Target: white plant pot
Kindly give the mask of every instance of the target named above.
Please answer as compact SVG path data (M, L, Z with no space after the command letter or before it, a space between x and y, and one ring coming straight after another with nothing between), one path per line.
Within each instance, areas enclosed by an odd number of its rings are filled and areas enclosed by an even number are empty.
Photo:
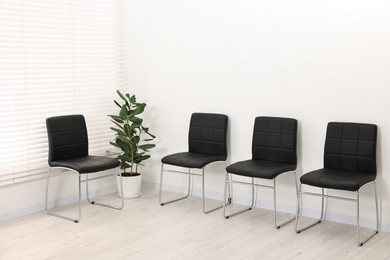
M117 183L119 188L120 186L120 178L122 179L123 189L123 197L126 198L136 198L141 196L142 194L140 191L142 179L142 175L137 175L139 176L135 176L127 177L117 176ZM122 193L121 195L119 191L119 196L122 197ZM120 187L119 190L120 192Z

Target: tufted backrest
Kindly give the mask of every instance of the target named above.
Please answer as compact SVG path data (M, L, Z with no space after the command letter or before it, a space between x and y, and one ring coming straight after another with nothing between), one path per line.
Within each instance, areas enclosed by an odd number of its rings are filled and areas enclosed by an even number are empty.
M376 174L376 154L377 132L377 126L372 124L335 122L328 123L325 143L324 156L324 167L327 168L339 169L363 172L374 174Z
M48 159L49 165L52 161L68 159L86 156L88 155L88 138L86 124L85 120L83 115L68 115L66 116L60 116L48 118L46 120L46 124L48 137L49 153Z
M189 136L189 152L203 153L208 154L224 156L226 160L227 154L227 145L226 141L227 137L227 133L228 117L222 114L200 113L193 113L191 117L190 123Z
M259 160L277 162L295 164L297 164L297 156L296 152L297 138L297 120L290 118L268 117L256 117L254 127L252 145L252 159Z

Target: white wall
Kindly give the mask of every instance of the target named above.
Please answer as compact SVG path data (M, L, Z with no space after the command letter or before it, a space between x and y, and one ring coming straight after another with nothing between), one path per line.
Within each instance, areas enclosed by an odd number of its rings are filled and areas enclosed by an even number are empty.
M249 158L254 117L262 115L293 117L299 120L299 162L298 177L304 172L322 167L323 147L326 125L330 121L349 121L373 123L379 125L378 154L378 181L380 200L382 228L390 231L390 174L390 161L385 159L390 156L390 121L388 117L389 110L390 56L390 35L388 31L390 24L390 1L336 0L313 1L309 0L290 1L286 0L263 1L203 0L192 1L172 0L135 0L126 2L129 89L148 104L146 118L153 132L159 136L158 145L144 170L146 180L155 184L159 182L160 158L166 154L186 150L189 116L194 111L226 113L230 119L229 163ZM353 205L338 201L329 201L327 218L343 222L354 223L355 211ZM371 202L373 198L371 186L363 189L362 216L367 226L374 222L374 212ZM224 168L220 166L211 167L210 181L212 196L221 197ZM292 211L294 207L291 185L293 178L283 177L280 185L287 189L279 197L285 210ZM304 200L308 215L316 214L318 204L312 197ZM166 179L170 189L182 190L185 182L174 177ZM260 191L261 206L267 207L271 201L271 191ZM235 190L237 194L242 191L241 201L248 200L248 193L245 188ZM195 187L200 188L198 180Z

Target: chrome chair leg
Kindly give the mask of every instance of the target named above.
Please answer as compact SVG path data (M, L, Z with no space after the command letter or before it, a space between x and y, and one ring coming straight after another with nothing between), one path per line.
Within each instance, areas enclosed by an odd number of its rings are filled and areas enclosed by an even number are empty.
M223 207L224 206L228 205L232 203L233 191L233 187L232 183L230 183L227 188L228 195L227 199L224 195L224 203ZM225 170L227 167L228 166L226 160L225 162ZM226 182L226 179L225 180ZM226 185L225 186L226 188Z
M48 212L48 200L49 184L50 180L51 168L49 168L47 175L46 181L46 185L45 200L45 211Z
M81 221L81 176L80 173L78 177L79 177L78 188L79 191L78 198L79 196L78 201L78 207L79 217L77 221L78 222L74 221L77 223Z
M273 179L273 183L274 201L274 224L276 229L278 229L283 226L295 220L296 218L296 216L294 216L291 218L279 224L277 224L277 218L276 201L276 178ZM297 173L293 172L295 181L296 193L298 193L297 187L297 183L296 174ZM297 199L298 201L298 198Z
M163 202L162 199L162 190L163 180L164 164L161 165L160 182L159 200L159 203L161 206L181 200L188 198L190 194L191 186L191 171L189 168L188 179L188 191L186 195L182 197L168 201Z
M95 205L106 207L108 208L120 210L123 209L124 205L123 187L122 178L118 178L120 179L119 184L119 189L118 191L121 196L121 205L118 207L113 206L111 205L98 202L94 201L96 200L91 200L89 196L89 174L85 174L86 176L86 181L85 179L86 185L86 192L87 200L90 204Z
M361 241L360 238L359 230L360 228L359 221L360 217L359 210L359 191L356 192L357 200L356 198L357 208L357 232L357 242L358 246L362 246L365 243L375 235L378 234L379 230L379 222L378 207L378 203L376 185L375 180L373 183L374 187L375 202L376 212L376 227L374 231Z
M379 232L379 216L378 203L376 185L375 181L373 182L374 188L375 201L376 215L376 228L368 235L364 238L365 239L360 240L360 196L359 191L360 190L356 191L356 199L353 199L341 197L326 195L324 195L324 188L322 188L322 194L320 195L315 195L318 196L322 196L321 215L320 219L313 223L300 229L298 229L298 219L300 215L300 209L298 204L297 212L297 216L295 228L296 232L299 233L319 223L320 223L323 218L324 214L324 200L325 196L328 197L346 200L352 201L356 201L356 239L358 246L361 246ZM299 191L299 196L302 196L301 188L300 184ZM299 204L300 200L298 200ZM316 194L311 194L314 195Z
M159 202L161 206L184 199L188 198L191 193L191 178L194 176L200 176L202 179L202 197L203 211L206 215L207 214L223 207L223 205L227 203L224 201L222 205L206 210L206 205L205 186L205 167L202 167L202 173L200 174L191 172L191 168L188 168L188 174L184 172L171 170L166 170L167 172L178 173L188 175L188 191L186 195L182 197L168 201L162 201L162 190L163 182L164 164L161 165L160 181ZM231 192L229 187L229 196L227 204L231 202L230 194Z
M224 203L227 200L227 191L229 183L228 180L229 182L229 175L227 172L225 176L224 191ZM223 215L226 216L226 203L223 204Z
M79 196L78 205L78 211L79 215L76 219L66 216L51 212L48 208L48 198L50 177L52 168L51 167L48 171L46 189L46 193L45 210L47 214L53 216L67 220L77 223L81 220L81 176L82 175L78 174L79 180L79 193L78 198Z
M302 189L302 184L299 185L298 196L298 203L296 219L295 228L296 233L300 233L305 230L314 226L318 224L323 220L324 214L324 188L322 188L321 205L321 214L320 218L313 223L298 229L298 225L299 217L301 214L302 213L300 209L303 208L298 205L301 203L302 196L301 187Z
M230 183L227 188L228 188L228 197L226 203L226 205L232 204L233 200L233 185L234 184Z
M251 200L252 200L250 207L233 213L229 215L226 214L226 207L224 207L223 213L225 218L228 219L228 218L242 213L251 210L254 206L255 199L254 192L255 194L254 178L251 178L252 186L251 184L252 196ZM229 173L227 173L226 176L225 186L229 184L230 181L231 185L233 184L229 177ZM225 201L226 199L226 195L224 199Z
M277 222L277 212L276 205L277 201L276 190L276 178L273 179L273 184L272 186L268 186L256 184L254 184L254 178L251 177L252 181L252 183L246 185L250 185L252 188L252 203L250 207L240 211L232 213L233 214L227 215L226 214L226 206L224 209L224 217L227 218L244 212L252 209L255 203L255 194L254 196L255 188L256 186L270 188L272 188L274 197L273 199L274 219L274 225L276 229L278 229L283 226L291 222L296 219L296 215L295 215L291 218L279 224ZM226 199L226 188L228 184L229 183L233 184L233 181L229 179L229 174L227 173L225 181L225 201ZM293 172L294 176L297 199L298 201L298 187L297 183L296 174L297 173ZM299 206L297 202L297 209L299 212ZM242 182L241 182L241 184L247 184Z
M224 196L223 204L214 208L207 210L206 211L205 204L206 204L205 199L205 181L204 166L202 169L202 191L203 207L203 211L206 215L207 214L214 211L224 207L226 199Z

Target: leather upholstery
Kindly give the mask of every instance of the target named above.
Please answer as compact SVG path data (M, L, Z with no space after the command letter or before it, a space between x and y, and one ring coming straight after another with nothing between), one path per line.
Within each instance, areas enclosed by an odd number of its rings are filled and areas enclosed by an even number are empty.
M58 161L52 161L50 166L55 167L64 167L69 168L75 170L81 174L86 173L98 172L101 171L110 169L115 168L119 166L118 160L112 158L101 156L86 156L82 157L62 160Z
M273 162L254 160L247 160L245 161L241 161L233 164L227 167L226 170L227 172L249 177L254 177L268 179L273 179L283 172L293 171L297 168L295 164L289 164L277 162Z
M256 160L271 161L285 163L296 164L297 159L296 152L296 148L297 120L289 118L263 117L257 117L255 121L252 146L252 159Z
M51 167L66 167L77 171L80 173L91 173L114 168L119 166L119 161L116 159L100 156L89 156L88 151L88 138L86 125L84 116L80 115L69 115L67 116L62 116L47 118L46 122L48 137L49 151L48 162Z
M180 153L176 153L171 155L166 156L162 159L162 163L167 164L184 167L191 168L199 168L199 169L208 164L212 162L219 161L223 161L227 158L226 157L217 155L207 154L188 152L184 152Z
M235 163L226 168L226 172L249 177L255 177L259 178L272 179L276 177L280 174L289 171L293 171L296 169L297 159L296 151L297 137L297 120L289 118L269 117L258 117L255 119L252 143L252 159Z
M372 124L333 122L329 122L327 129L324 153L324 168L307 173L300 178L302 184L320 187L345 190L356 191L362 186L367 183L375 180L377 171L376 166L376 154L377 132L377 126Z
M325 144L324 161L324 167L327 168L339 169L370 173L371 174L376 175L376 151L377 129L377 125L352 123L342 123L332 122L328 124Z
M225 157L226 160L227 154L227 147L226 143L227 131L228 118L226 115L216 114L198 113L194 113L191 117L189 133L189 152L209 154L221 156Z
M71 115L67 116L62 116L47 118L46 123L48 136L49 150L49 166L51 161L67 159L76 158L88 155L88 141L87 130L85 120L82 115Z
M206 113L193 113L191 117L188 138L188 152L182 152L169 155L162 158L161 163L190 168L201 168L212 162L226 160L227 156L227 143L226 145L228 119L227 115Z
M346 190L352 191L356 191L362 186L367 183L375 180L375 175L358 172L351 171L347 170L341 170L335 169L323 168L308 173L303 175L300 179L301 183L313 186L326 188Z

